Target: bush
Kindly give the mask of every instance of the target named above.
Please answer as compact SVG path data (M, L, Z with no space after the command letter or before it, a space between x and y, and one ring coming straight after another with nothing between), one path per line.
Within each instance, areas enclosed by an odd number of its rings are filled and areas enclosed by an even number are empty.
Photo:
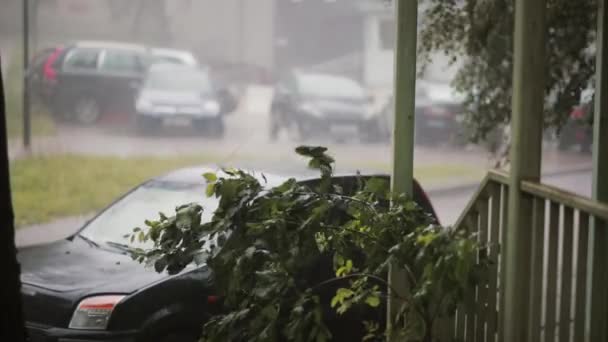
M224 312L213 317L204 325L202 341L352 341L355 337L367 341L384 341L385 305L389 286L386 275L389 263L406 270L409 289L403 298L393 333L406 341L433 341L433 325L440 318L452 316L456 308L476 283L476 276L483 266L477 262L478 245L474 236L439 226L432 217L402 194L392 194L386 181L374 178L361 180L354 193L348 193L332 178L333 160L322 147L299 147L296 152L310 159L309 166L319 170L321 175L318 181L300 183L292 178L279 186L268 188L258 177L240 170L224 170L225 175L204 174L208 184L207 195L219 197L219 206L210 222L201 222L202 207L197 204L186 204L177 208L171 217L161 214L158 220L146 221L146 230L135 229L131 237L155 242L151 250L133 250L133 258L154 266L158 272L178 273L191 262L206 262L213 272L216 287L224 299Z

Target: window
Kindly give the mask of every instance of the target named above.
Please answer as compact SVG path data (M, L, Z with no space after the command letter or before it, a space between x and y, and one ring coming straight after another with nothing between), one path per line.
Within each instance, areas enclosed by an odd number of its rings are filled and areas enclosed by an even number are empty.
M138 56L136 53L130 51L108 50L103 58L102 67L103 70L119 72L137 72L141 70L139 61Z
M69 53L65 61L65 68L73 70L75 69L80 70L93 70L97 68L99 50L93 49L76 49Z

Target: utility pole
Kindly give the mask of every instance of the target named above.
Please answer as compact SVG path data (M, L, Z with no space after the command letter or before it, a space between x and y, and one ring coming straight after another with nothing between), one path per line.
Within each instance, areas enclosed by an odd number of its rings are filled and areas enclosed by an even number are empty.
M31 118L30 107L29 66L29 8L29 0L23 0L23 77L23 145L26 150L30 150L31 140Z

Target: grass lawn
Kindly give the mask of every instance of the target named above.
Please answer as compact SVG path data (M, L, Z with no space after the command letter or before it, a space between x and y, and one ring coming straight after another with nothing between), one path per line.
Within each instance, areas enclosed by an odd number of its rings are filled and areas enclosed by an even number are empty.
M129 189L146 180L181 167L209 163L222 159L216 156L187 156L171 158L151 157L128 158L69 155L55 155L53 156L40 156L11 161L11 179L16 223L17 227L46 222L58 218L91 213L103 208ZM427 188L456 181L479 181L485 173L485 169L464 165L440 164L442 165L423 165L415 168L415 177ZM389 164L367 165L377 170L389 171Z
M69 155L36 157L11 161L11 174L12 192L16 227L46 222L52 219L94 212L102 208L131 188L145 180L177 168L193 165L199 165L218 159L207 156L170 158L158 158L148 157L124 159L115 157L95 157Z

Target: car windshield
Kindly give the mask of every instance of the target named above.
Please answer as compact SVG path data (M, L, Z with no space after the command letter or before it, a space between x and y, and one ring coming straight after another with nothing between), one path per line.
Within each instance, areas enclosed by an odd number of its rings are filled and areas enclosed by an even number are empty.
M211 82L208 73L197 69L183 68L175 69L167 68L169 69L155 70L151 70L145 82L145 88L153 90L178 91L193 91L206 93L212 91Z
M208 222L218 205L218 200L204 196L204 186L200 184L152 181L139 187L118 201L90 222L80 234L85 238L100 244L112 243L126 245L132 247L147 248L152 246L150 241L144 244L140 243L136 240L132 243L124 236L131 233L134 228L138 227L145 228L144 219L158 218L161 212L169 216L175 213L175 207L187 203L197 203L203 206L202 222Z
M305 96L318 97L341 98L365 98L365 91L358 83L353 80L344 77L316 74L300 74L296 76L300 92Z

